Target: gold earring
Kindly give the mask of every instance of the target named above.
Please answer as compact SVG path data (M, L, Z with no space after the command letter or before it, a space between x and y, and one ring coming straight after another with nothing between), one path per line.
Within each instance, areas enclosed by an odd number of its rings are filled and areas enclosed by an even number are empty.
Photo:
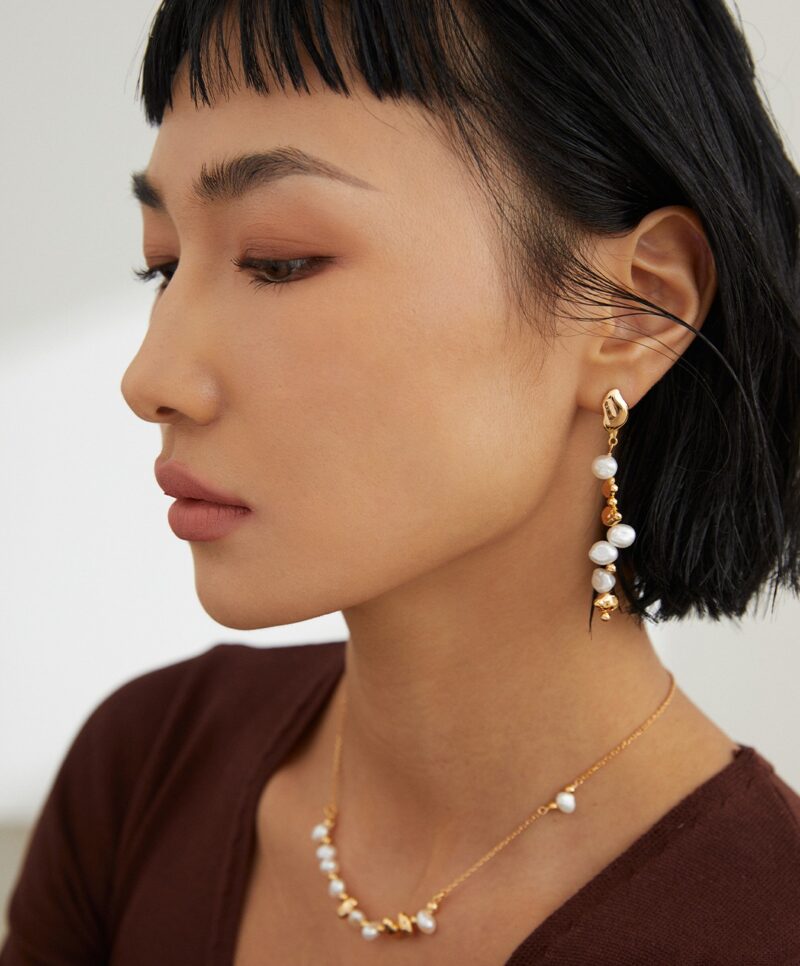
M628 406L618 389L613 389L606 394L602 404L603 424L608 433L608 453L595 458L592 463L592 473L603 482L602 492L608 503L601 512L601 522L607 529L607 539L595 542L589 552L590 560L599 566L592 573L592 586L598 595L592 604L600 611L601 620L608 621L612 612L620 606L617 596L611 592L616 584L616 565L619 549L628 547L634 542L636 535L634 528L621 522L622 516L618 507L618 487L615 480L618 464L612 454L618 440L618 431L628 419Z

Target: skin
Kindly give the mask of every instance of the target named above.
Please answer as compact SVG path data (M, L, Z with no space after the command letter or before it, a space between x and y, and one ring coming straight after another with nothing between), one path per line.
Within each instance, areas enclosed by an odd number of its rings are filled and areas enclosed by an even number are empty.
M327 91L304 60L313 93L236 91L213 106L194 107L182 71L146 170L167 201L166 214L143 207L145 261L152 266L180 259L180 267L156 299L143 343L125 372L120 389L135 415L160 425L163 456L180 459L203 480L238 494L254 511L244 524L220 540L190 543L200 604L219 623L238 630L278 626L341 610L350 632L346 673L315 729L286 768L280 806L296 829L275 852L287 873L327 801L334 737L344 688L348 696L341 779L339 848L347 851L360 890L391 909L415 909L479 858L534 810L636 728L663 700L670 682L644 628L621 612L587 630L591 543L602 537L600 483L590 472L591 459L607 449L599 405L608 389L618 387L632 409L692 341L682 326L645 315L571 329L553 342L514 322L488 205L452 152L411 103L379 102L354 75L350 99ZM546 890L543 911L556 906L688 792L729 762L735 744L678 689L663 718L579 789L576 818L554 813L475 874L479 891L522 867ZM595 264L694 325L701 325L715 292L715 271L700 221L691 209L674 206L651 212L628 235L595 241ZM184 199L202 161L285 145L301 147L376 185L370 191L315 177L293 176L240 199L202 208ZM229 260L246 252L262 258L333 257L314 275L258 289ZM631 322L648 335L631 339Z

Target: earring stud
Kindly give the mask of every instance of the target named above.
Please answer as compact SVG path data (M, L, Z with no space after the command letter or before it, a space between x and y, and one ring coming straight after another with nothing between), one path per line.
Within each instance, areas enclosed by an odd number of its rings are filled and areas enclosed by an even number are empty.
M628 406L618 389L613 389L606 394L602 404L603 424L608 433L608 453L595 458L592 463L592 472L599 479L603 480L602 492L607 502L601 513L601 522L607 529L606 539L595 542L588 553L591 561L599 566L592 573L592 588L598 593L592 605L597 608L603 621L608 621L612 612L619 607L618 597L612 592L616 582L616 565L619 549L628 547L634 542L636 535L634 528L623 523L618 504L618 488L615 475L618 469L617 461L612 454L618 440L618 431L628 419Z

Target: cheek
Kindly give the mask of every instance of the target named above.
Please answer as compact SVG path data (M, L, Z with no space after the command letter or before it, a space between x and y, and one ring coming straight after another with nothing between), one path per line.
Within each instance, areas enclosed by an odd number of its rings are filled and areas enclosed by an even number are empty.
M534 337L504 320L504 298L491 279L480 280L456 258L449 273L433 260L420 259L414 272L394 270L330 273L296 290L262 295L263 314L249 326L250 340L238 350L226 384L237 389L230 403L250 452L248 476L273 548L279 548L282 563L308 571L310 556L322 568L346 569L364 590L366 574L398 580L494 536L528 512L546 471L537 453L542 449L531 391L532 376L516 372L515 363ZM368 282L352 291L355 275Z

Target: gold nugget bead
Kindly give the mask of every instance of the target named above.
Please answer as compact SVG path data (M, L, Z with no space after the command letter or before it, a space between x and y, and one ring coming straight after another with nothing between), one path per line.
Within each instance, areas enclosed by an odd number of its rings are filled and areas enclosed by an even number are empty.
M618 492L619 486L615 483L615 479L613 477L604 481L601 489L604 497L609 498Z
M337 909L337 913L339 917L343 918L348 915L354 909L357 904L357 900L353 896L348 896L339 906Z
M601 522L608 527L620 522L622 520L622 516L616 508L617 507L609 505L602 510L601 517Z
M605 621L609 620L611 612L617 609L619 605L618 599L614 594L608 593L603 593L594 600L594 605L600 611L601 619Z
M401 912L398 915L398 924L401 931L407 933L413 933L414 930L412 918Z

